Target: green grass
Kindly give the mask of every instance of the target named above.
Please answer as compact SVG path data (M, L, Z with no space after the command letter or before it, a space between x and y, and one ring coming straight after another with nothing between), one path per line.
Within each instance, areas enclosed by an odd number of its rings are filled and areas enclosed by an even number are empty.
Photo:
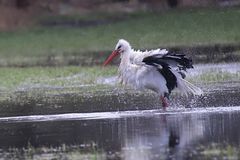
M202 152L201 151L201 156L202 156L206 159L239 159L240 153L239 155L240 151L239 148L234 146L228 145L224 146L216 145L218 144L213 144L209 146L204 146L204 148Z
M192 77L186 78L190 81L194 83L202 83L219 82L224 82L235 81L239 81L240 79L240 72L232 73L225 71L221 71L221 70L219 71L215 69L212 69L212 71L207 71L201 74L200 74Z
M240 43L240 9L236 8L232 9L203 9L181 10L171 10L164 12L153 13L145 12L130 14L125 20L114 23L96 26L80 28L64 27L40 27L12 32L0 32L0 55L3 61L7 60L5 59L19 61L24 60L24 57L30 57L30 62L32 57L45 57L51 55L60 55L58 56L72 55L87 54L91 52L99 52L111 50L114 48L115 44L119 38L124 38L130 41L133 47L138 48L148 48L185 45L189 46L200 45Z
M16 68L12 67L4 68L5 67L0 68L0 91L14 90L22 87L41 86L55 86L64 87L75 86L77 87L83 85L99 85L97 81L106 77L117 76L117 67L113 66L107 67L101 67L97 66L91 67L80 67L70 66L68 67L42 67ZM188 76L186 79L193 83L199 83L220 82L239 81L240 77L240 72L233 73L215 70L210 71L207 71L195 76Z
M100 67L33 67L29 68L0 68L0 90L5 91L10 90L14 90L17 88L25 86L31 87L30 86L39 85L46 86L44 85L57 86L78 86L88 84L95 84L97 79L105 76L109 76L116 75L117 69L116 67L104 67L106 68Z
M5 149L4 151L0 150L0 158L3 159L18 159L39 160L47 160L51 159L70 160L83 160L87 159L92 160L97 160L108 159L106 158L107 154L101 151L97 151L94 146L90 146L87 148L86 146L86 149L80 146L76 145L72 145L68 146L69 145L62 144L62 146L54 147L37 147L29 146L25 148L13 148ZM93 145L95 144L90 144Z
M63 144L62 146L54 147L45 147L47 146L39 147L34 147L30 146L26 148L12 148L6 149L0 152L1 153L0 158L3 159L30 159L28 160L37 159L58 159L63 160L61 159L68 160L83 160L87 159L92 160L118 159L127 156L122 152L114 152L110 155L103 151L98 151L95 146L91 146L87 148L82 147L77 145L70 146ZM186 157L190 157L193 159L197 158L198 159L239 159L240 155L240 151L238 146L233 146L227 143L224 147L217 144L212 144L207 146L201 146L193 147L191 151L184 153ZM168 153L162 150L161 150L164 158ZM131 148L130 153L133 149ZM142 149L138 152L143 151ZM138 151L135 147L135 149Z

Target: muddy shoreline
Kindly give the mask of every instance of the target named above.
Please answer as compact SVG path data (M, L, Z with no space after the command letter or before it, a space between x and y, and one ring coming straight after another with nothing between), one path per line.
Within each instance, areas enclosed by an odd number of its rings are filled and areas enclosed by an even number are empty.
M160 101L156 94L149 92L140 92L130 89L115 88L95 89L93 93L90 88L84 91L82 88L75 89L75 91L67 92L63 89L43 89L37 88L27 91L17 91L13 93L6 98L2 98L0 105L0 117L15 116L32 115L51 114L74 113L104 112L136 110L162 109ZM170 98L170 109L182 107L209 107L220 106L224 107L231 106L239 106L240 104L239 98L240 94L240 86L239 82L233 82L229 83L222 83L203 85L201 87L205 93L201 96L182 96L175 92ZM1 96L5 95L3 92Z

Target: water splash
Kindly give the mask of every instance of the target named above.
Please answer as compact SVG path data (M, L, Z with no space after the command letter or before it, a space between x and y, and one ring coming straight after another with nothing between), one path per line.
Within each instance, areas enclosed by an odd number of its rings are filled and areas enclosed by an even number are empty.
M117 76L113 76L111 77L102 77L98 78L95 82L97 84L102 84L113 85L117 84Z

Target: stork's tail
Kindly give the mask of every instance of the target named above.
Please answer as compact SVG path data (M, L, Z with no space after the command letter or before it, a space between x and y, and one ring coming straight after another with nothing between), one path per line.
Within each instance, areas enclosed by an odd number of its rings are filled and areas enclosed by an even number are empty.
M178 89L183 93L187 95L189 94L198 95L202 95L203 93L203 91L198 87L187 81L182 78L178 78L177 85L178 85Z

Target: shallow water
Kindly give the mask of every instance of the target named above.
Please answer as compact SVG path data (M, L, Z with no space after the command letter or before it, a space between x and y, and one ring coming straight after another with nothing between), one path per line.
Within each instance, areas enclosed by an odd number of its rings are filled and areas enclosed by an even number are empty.
M172 158L183 159L204 157L205 149L212 145L238 147L240 144L240 106L233 107L200 108L190 109L167 109L166 111L160 110L132 111L93 113L79 113L55 115L45 115L10 117L0 118L0 146L2 153L10 147L21 148L30 146L34 148L43 146L48 147L56 147L64 145L69 146L81 146L80 150L84 150L84 152L105 155L102 159L170 159ZM38 153L41 157L42 153Z
M135 160L148 159L210 159L214 158L229 159L239 159L240 155L240 129L239 82L231 82L226 83L219 83L208 85L204 88L205 93L204 96L183 98L176 95L172 97L170 107L163 111L156 97L149 93L144 95L129 89L103 90L97 90L92 94L87 92L82 97L79 93L81 89L67 93L55 92L67 87L57 86L44 86L40 85L36 87L37 93L39 93L39 88L48 89L54 93L49 93L47 97L40 94L32 95L38 98L32 100L27 91L35 88L24 88L19 91L25 91L18 94L22 95L11 103L3 104L2 108L6 107L6 112L2 109L0 120L0 159L41 159L131 159ZM220 72L239 73L240 68L238 63L229 65L225 64L211 65L196 65L195 70L189 70L190 77L213 71ZM96 83L114 85L116 81L116 77L99 79ZM29 116L19 116L5 117L8 115L31 115ZM17 99L20 99L21 105L15 103ZM27 103L22 103L25 97ZM212 107L214 106L226 106L224 107ZM52 114L50 115L40 115L42 114ZM86 154L91 156L86 158ZM76 86L67 86L71 88Z
M235 74L240 72L240 63L220 63L218 64L198 64L194 65L194 69L189 70L188 74L191 78L191 76L195 76L203 73L210 72L217 72L215 73L222 72L226 72L230 73Z

